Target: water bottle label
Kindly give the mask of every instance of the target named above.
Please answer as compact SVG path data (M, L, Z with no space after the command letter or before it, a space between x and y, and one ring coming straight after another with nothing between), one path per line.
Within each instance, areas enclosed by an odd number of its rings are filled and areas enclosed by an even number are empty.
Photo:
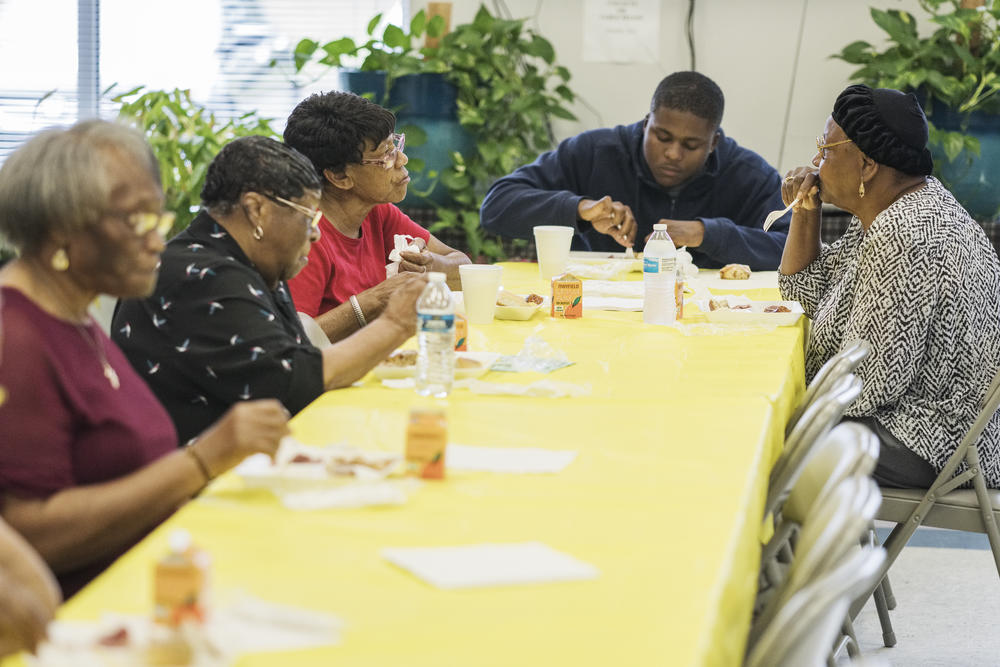
M432 333L444 333L453 330L454 324L454 314L449 314L445 315L439 314L418 314L418 327L420 331Z
M650 257L643 260L643 272L648 274L669 273L674 272L676 267L676 258L673 257L665 258Z

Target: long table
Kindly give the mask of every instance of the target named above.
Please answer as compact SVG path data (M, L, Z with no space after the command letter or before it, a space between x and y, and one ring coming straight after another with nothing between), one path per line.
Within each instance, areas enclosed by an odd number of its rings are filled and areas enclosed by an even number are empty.
M95 619L103 612L150 613L152 568L173 529L184 528L213 556L215 590L243 589L267 600L333 613L347 623L341 645L279 654L248 655L237 663L244 667L270 665L739 665L754 597L767 474L783 443L783 424L803 389L803 326L729 333L687 332L641 324L641 313L587 311L582 319L564 322L540 313L527 322L500 322L470 328L470 349L516 354L527 335L538 335L576 363L551 374L490 372L483 380L522 383L545 378L590 387L587 397L535 398L480 395L459 388L446 400L450 442L472 445L577 450L578 457L557 475L512 475L450 471L445 481L425 481L404 506L298 512L286 509L267 491L245 489L234 475L225 476L167 521L61 609L61 619ZM380 558L382 548L539 541L599 568L600 577L588 581L445 591L434 588ZM369 376L360 386L325 393L291 422L300 441L319 445L342 440L364 447L402 451L407 413L420 399L413 391L386 388ZM511 290L545 292L534 264L504 263L504 286ZM690 308L683 322L694 324L705 318Z

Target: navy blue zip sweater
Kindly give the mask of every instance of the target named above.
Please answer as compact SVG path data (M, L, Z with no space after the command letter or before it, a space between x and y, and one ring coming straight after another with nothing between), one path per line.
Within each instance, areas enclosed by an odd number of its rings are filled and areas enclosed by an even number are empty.
M503 236L531 239L533 226L547 224L573 226L577 231L573 244L574 249L605 251L624 250L612 237L597 232L589 223L576 218L580 199L600 199L606 195L631 207L638 225L637 250L659 219L688 220L701 219L705 226L704 242L697 248L689 248L696 266L712 269L728 263L745 263L755 270L774 270L778 266L789 226L790 214L777 221L766 234L761 228L768 212L785 207L780 196L781 179L776 170L755 152L742 147L721 132L717 148L711 153L702 171L671 193L655 181L642 153L643 126L641 121L631 125L588 131L563 141L555 150L542 154L537 160L494 182L483 202L480 215L482 228Z

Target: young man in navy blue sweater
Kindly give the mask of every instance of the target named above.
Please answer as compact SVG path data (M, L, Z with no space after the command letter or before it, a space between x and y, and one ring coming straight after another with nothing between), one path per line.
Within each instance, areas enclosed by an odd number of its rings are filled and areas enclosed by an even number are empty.
M724 106L724 94L712 80L696 72L677 72L666 77L656 88L647 117L635 124L585 132L562 142L558 147L494 183L481 206L481 225L488 231L515 238L531 238L534 225L569 225L577 230L572 246L577 250L614 251L636 244L639 249L655 223L664 222L676 246L687 246L697 266L708 269L731 263L748 264L753 270L774 270L778 267L789 225L787 214L766 232L761 229L767 213L784 207L780 193L781 179L776 170L755 152L741 147L720 129Z

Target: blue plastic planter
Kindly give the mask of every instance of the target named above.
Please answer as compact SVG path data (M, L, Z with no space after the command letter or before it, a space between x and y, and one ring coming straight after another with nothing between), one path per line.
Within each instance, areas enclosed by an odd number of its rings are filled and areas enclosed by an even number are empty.
M401 204L407 206L426 206L426 201L415 194L415 190L425 190L431 182L424 174L431 171L439 172L452 165L451 152L456 151L467 157L474 151L474 140L457 121L457 90L442 74L426 73L403 76L395 79L388 103L384 102L385 72L371 71L341 71L341 84L343 89L359 94L373 93L375 100L395 113L397 118L397 128L410 124L420 126L427 133L427 140L423 145L413 146L408 142L404 150L408 157L422 159L425 165L423 174L412 173L408 194ZM438 204L446 205L451 202L446 189L439 183L428 199Z
M961 131L977 138L981 148L979 156L971 155L964 151L950 163L940 146L933 146L932 152L937 170L949 186L956 197L975 219L982 221L995 220L1000 212L1000 115L977 112L962 114L936 104L928 118L937 128L950 131Z

